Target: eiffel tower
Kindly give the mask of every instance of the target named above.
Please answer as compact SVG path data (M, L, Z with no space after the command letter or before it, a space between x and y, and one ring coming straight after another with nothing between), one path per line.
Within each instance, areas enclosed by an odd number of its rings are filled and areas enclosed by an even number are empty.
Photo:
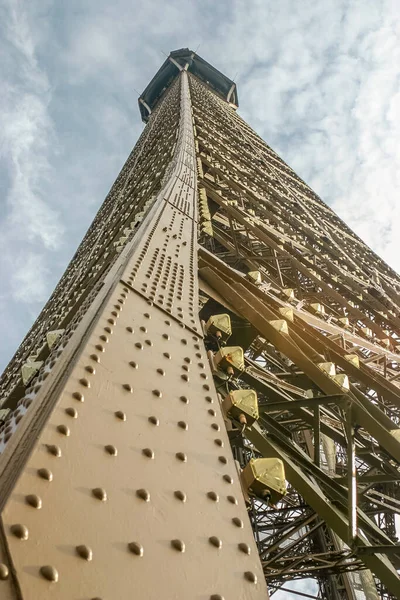
M5 371L0 382L0 503L0 597L7 600L248 599L394 600L400 598L400 553L394 516L399 511L400 411L400 279L239 116L237 85L188 48L172 51L139 98L139 109L146 126L57 287Z

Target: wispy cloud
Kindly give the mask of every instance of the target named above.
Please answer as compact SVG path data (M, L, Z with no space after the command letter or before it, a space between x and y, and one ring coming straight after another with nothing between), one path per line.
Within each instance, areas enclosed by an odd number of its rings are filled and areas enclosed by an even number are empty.
M11 344L3 349L5 359L24 334L20 324L26 325L35 315L48 294L48 287L49 269L46 265L51 263L51 253L59 248L63 233L63 227L58 216L55 199L46 197L46 187L51 177L51 156L57 148L55 130L47 109L51 100L51 89L44 69L40 66L36 56L35 43L28 14L22 3L10 0L2 7L0 49L3 59L0 102L0 168L5 177L1 179L2 187L0 231L1 273L3 286L0 322L6 340Z

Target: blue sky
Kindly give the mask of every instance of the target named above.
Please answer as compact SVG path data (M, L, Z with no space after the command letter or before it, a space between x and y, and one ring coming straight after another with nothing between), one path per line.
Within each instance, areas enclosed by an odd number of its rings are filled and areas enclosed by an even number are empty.
M388 263L400 270L399 236L400 206L397 197L400 186L400 77L400 14L398 0L231 0L191 2L180 0L141 2L125 0L70 0L56 3L50 0L4 0L0 9L0 294L0 368L5 366L56 284L142 130L135 90L142 91L170 50L189 46L231 78L237 80L241 115Z

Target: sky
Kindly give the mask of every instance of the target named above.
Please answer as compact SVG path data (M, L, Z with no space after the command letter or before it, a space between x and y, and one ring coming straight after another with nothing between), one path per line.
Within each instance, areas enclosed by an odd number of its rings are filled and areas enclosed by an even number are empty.
M65 3L48 0L2 0L0 16L0 369L6 365L59 279L142 130L137 103L139 95L171 50L189 46L238 84L240 114L357 233L392 266L400 271L400 203L396 200L400 189L400 6L398 0L244 0L196 1L69 0Z

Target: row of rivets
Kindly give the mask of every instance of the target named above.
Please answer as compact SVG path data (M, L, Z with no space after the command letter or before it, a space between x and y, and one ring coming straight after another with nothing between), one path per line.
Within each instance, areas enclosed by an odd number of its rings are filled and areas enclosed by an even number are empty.
M58 581L58 574L54 567L46 566L47 567L42 567L40 571L43 576L52 581ZM81 545L76 547L76 550L79 555L86 560L92 560L92 550L86 546ZM139 556L143 556L143 546L137 542L130 542L128 545L129 550L133 553ZM185 552L185 543L181 540L177 539L175 540L171 540L171 546L176 550L180 552ZM104 501L108 498L106 492L100 488L96 488L93 492L93 495L99 499ZM150 494L147 490L141 489L143 490L137 490L137 496L146 501L150 501ZM222 548L222 541L214 535L209 538L210 545L211 544L218 548ZM186 494L180 490L173 493L180 501L186 501ZM243 543L238 545L240 550L248 554L250 553L250 547ZM147 448L142 450L143 454L150 458L154 458L154 452ZM245 578L254 582L256 581L256 576L249 572L245 572ZM181 452L177 452L176 457L180 460L186 462L187 456ZM106 446L105 450L111 454L116 455L117 453L115 448L111 446ZM214 593L210 598L210 600L224 600L223 596ZM155 417L149 417L149 422L155 425L159 425L159 420ZM120 419L125 420L126 418L125 414L118 410L115 414ZM178 422L178 426L186 430L189 426L183 421ZM73 417L77 418L77 410L75 413L69 412L66 408L66 413ZM153 390L154 395L161 397L162 393L157 390ZM184 396L179 399L187 404L190 401ZM161 375L165 375L165 371L162 369L157 369L157 372ZM124 388L133 391L130 384L124 384ZM90 369L86 367L87 372L94 374L94 369ZM114 448L116 452L109 452L108 448ZM227 481L230 476L224 475L223 478ZM224 462L224 457L219 457L220 462ZM165 357L170 358L170 354L164 353ZM83 395L76 400L83 401ZM59 429L63 426L58 426L59 433L64 432ZM232 522L238 526L244 526L236 524L234 518ZM181 340L183 343L187 344L187 340ZM146 332L146 328L141 328L142 331ZM190 363L190 360L185 359L186 362ZM205 389L209 389L209 387L204 385ZM237 500L233 499L235 504L237 504ZM100 362L94 358L93 358L96 362ZM235 520L240 522L240 518ZM212 402L211 397L208 401ZM137 368L137 364L135 363L135 368ZM165 339L169 339L168 335ZM90 387L89 383L86 387ZM149 341L145 340L147 344ZM70 433L63 433L67 435ZM70 409L73 411L76 409Z

